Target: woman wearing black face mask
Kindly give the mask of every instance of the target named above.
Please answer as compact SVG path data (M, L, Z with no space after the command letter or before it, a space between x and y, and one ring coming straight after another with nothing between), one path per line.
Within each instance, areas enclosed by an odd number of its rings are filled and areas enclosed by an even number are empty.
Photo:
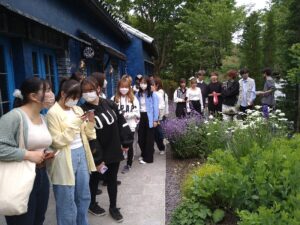
M83 96L86 102L82 107L84 111L93 110L95 115L95 125L97 137L95 144L95 147L92 147L94 160L98 171L103 173L103 169L106 165L107 170L104 175L106 179L110 205L109 211L111 216L118 222L122 222L124 218L117 207L117 178L120 162L124 159L123 152L127 152L129 146L133 141L132 133L122 113L118 110L118 106L113 101L101 98L99 96L101 89L96 80L92 77L87 77L81 84ZM99 206L96 200L96 196L99 180L99 176L98 172L93 172L90 178L91 204L88 211L94 215L100 216L105 214L105 210ZM90 146L93 146L92 141Z
M18 89L14 94L15 100L14 105L15 109L4 115L0 121L0 160L8 162L13 161L30 161L36 164L35 179L28 203L28 211L24 214L16 216L7 216L6 219L8 225L42 225L44 221L48 203L49 193L49 182L45 166L45 160L53 156L53 154L45 153L52 141L51 135L50 135L45 122L40 112L43 108L43 102L45 94L45 84L40 78L32 78L25 80L19 91ZM24 146L20 146L21 143L24 138ZM19 135L23 132L23 138ZM5 183L5 180L0 181ZM13 202L15 199L11 199Z

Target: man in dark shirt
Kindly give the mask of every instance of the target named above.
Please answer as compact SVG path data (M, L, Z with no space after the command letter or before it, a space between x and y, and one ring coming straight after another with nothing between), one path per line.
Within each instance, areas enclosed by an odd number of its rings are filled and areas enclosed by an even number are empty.
M203 100L204 108L207 106L208 89L208 86L204 81L206 71L204 70L199 70L196 74L198 78L197 79L197 88L198 86L201 90Z
M269 68L267 68L262 71L262 72L265 79L264 87L263 91L258 91L256 94L262 97L261 101L262 105L265 118L269 116L269 111L275 107L275 94L274 96L275 90L275 82L272 77L272 70Z
M232 120L236 118L237 110L237 104L239 92L239 83L236 79L237 75L237 71L233 70L229 70L227 73L228 78L228 82L223 83L222 91L223 103L222 107L223 119L226 120Z

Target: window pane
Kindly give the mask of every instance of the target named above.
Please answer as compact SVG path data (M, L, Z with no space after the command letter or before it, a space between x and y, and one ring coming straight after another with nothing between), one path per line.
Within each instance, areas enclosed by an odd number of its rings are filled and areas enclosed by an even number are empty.
M0 46L0 116L1 116L9 111L9 104L8 99L9 101L8 93L8 89L7 84L8 86L7 77L5 62L4 55L4 50L3 46Z
M3 46L0 45L0 73L5 73L6 72L5 67L4 54L4 50Z
M4 101L8 101L8 90L7 83L8 85L7 79L7 75L5 74L0 74L0 90L1 100Z
M34 76L38 76L39 74L38 66L38 62L37 53L36 52L32 52L32 59L33 73Z

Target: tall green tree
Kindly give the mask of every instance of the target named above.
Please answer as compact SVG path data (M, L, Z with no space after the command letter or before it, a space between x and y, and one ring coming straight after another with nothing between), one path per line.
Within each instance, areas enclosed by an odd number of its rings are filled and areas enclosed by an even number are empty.
M275 66L276 60L277 42L277 38L276 33L277 35L276 29L277 31L276 26L274 18L274 12L271 10L267 12L266 11L265 24L263 32L263 43L262 47L263 55L263 67L267 67L274 68Z
M253 12L246 18L245 22L244 29L242 36L241 45L240 50L241 48L242 58L241 67L246 67L250 70L251 76L255 78L259 88L261 88L262 84L261 74L262 60L261 36L261 25L260 14L257 12Z
M128 23L129 21L130 16L130 12L133 6L133 2L130 0L106 0L107 5L109 10L112 12L113 12L114 16L115 16L123 21Z
M174 70L180 74L186 74L186 76L191 76L194 72L200 68L211 69L216 69L220 67L222 58L226 55L231 54L232 44L232 36L235 31L239 29L244 16L244 12L242 8L236 8L234 0L220 0L216 1L202 0L200 4L197 1L194 5L190 5L184 12L184 15L180 23L176 25L176 29L177 33L176 38L176 45L173 52Z
M300 4L298 0L293 0L290 2L289 9L289 13L287 26L287 44L292 47L291 48L291 52L289 60L288 67L289 71L297 71L299 72L294 72L294 76L296 77L295 83L294 81L296 91L295 94L295 98L297 103L296 116L296 129L299 133L300 129L300 85L299 78L300 74L299 71L300 63L299 59L300 55L300 17L299 12L300 8Z

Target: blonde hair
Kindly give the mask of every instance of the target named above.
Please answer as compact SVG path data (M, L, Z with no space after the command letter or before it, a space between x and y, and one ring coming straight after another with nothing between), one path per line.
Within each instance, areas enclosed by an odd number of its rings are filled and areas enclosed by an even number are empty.
M132 82L133 81L131 76L127 74L124 74L121 79L128 79L128 80L130 83L131 86Z
M132 104L134 101L134 97L135 97L132 89L130 79L128 77L124 77L124 75L119 81L118 83L117 90L114 100L117 103L119 103L121 98L121 94L119 90L122 84L125 84L129 89L128 93L126 95L129 99L129 100Z
M196 78L192 78L190 81L191 86L193 84L197 84L197 79Z

